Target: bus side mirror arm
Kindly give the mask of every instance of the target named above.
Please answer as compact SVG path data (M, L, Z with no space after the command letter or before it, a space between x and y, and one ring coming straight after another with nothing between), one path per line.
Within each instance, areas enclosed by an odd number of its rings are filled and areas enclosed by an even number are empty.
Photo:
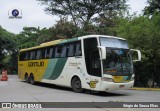
M131 52L137 52L138 58L137 60L133 60L133 62L136 62L141 61L141 52L138 50L134 49L130 49Z
M100 60L106 59L106 48L102 46L97 46L99 50L100 48L100 53L101 51L100 56Z

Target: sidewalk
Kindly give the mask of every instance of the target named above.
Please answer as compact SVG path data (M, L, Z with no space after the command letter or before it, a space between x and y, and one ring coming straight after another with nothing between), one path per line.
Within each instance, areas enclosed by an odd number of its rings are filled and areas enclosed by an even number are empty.
M140 90L153 91L160 91L160 88L144 88L134 87L129 90Z

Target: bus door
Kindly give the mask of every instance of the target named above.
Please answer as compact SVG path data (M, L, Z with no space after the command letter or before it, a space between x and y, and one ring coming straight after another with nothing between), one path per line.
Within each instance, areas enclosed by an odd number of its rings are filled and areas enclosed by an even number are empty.
M90 88L93 90L99 90L100 88L100 86L101 82L100 84L101 78L101 64L100 57L98 49L97 49L93 51L92 51L90 55L90 63L91 69L90 67L91 72L90 70L91 74L90 79Z
M100 60L98 48L97 49L98 43L97 38L87 38L85 39L84 40L84 50L85 60L87 72L89 75L89 81L87 83L89 86L91 90L98 90L100 89L101 73L101 69Z

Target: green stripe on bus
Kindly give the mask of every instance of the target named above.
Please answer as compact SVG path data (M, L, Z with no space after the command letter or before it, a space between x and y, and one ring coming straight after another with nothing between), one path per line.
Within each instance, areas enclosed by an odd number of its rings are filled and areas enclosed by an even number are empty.
M58 43L61 44L71 42L78 41L78 38L71 38L73 39L69 39L61 41Z
M43 77L45 79L49 79L51 76L54 70L58 60L58 58L54 59L50 59L48 64L47 68Z
M58 58L58 61L57 61L51 76L49 79L54 80L58 78L60 76L63 69L67 60L67 58Z

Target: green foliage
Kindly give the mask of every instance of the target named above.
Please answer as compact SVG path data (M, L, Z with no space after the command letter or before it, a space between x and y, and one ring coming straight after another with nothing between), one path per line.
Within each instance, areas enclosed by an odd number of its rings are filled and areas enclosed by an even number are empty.
M41 30L40 31L39 35L40 34L37 40L37 44L39 44L50 41L58 39L67 39L75 37L75 35L78 29L77 28L72 22L66 20L68 19L65 18L61 18L54 26L48 29L45 28Z
M142 85L147 86L147 81L153 74L155 76L153 77L159 78L160 76L160 68L159 70L160 64L159 66L160 58L159 60L160 56L160 25L159 27L160 19L160 14L153 15L152 18L149 18L149 16L143 16L121 19L120 17L119 22L119 23L116 28L118 36L123 37L127 39L131 48L135 48L141 50L142 54L142 63L139 63L139 65L135 65L138 69L137 74L144 78L141 81L142 81L147 80L142 83L145 83ZM160 81L160 80L157 80L157 82ZM145 77L148 78L146 79L145 80Z
M7 49L5 50L13 49L12 46L14 46L15 42L14 34L8 32L0 26L0 50L1 54L4 49Z
M57 23L56 25L55 23L54 29L56 30L54 30L58 38L62 38L66 39L69 38L73 38L75 34L77 31L77 27L71 22L67 21L67 19L65 18L61 18Z
M38 37L36 43L36 44L40 45L39 44L53 40L54 40L54 32L50 29L52 28L48 29L44 28L42 30L41 29Z
M15 49L16 39L15 40L15 35L11 33L8 32L0 26L0 68L7 66L4 64L9 64L7 63L10 57L8 58L9 57L6 58L7 55L12 54L12 53Z
M24 48L32 47L38 44L36 43L38 42L36 42L38 38L40 35L40 30L38 26L38 28L32 27L24 27L22 32L21 33L16 35L17 43L17 48L21 49Z
M152 15L156 13L160 13L160 0L149 0L146 2L150 5L148 6L146 6L144 10L144 13L145 15L148 14Z
M127 7L126 6L125 4L126 0L37 0L40 1L42 5L46 5L45 11L50 14L55 15L66 16L70 16L74 22L75 26L82 25L86 26L91 20L92 19L93 19L95 14L99 14L104 13L108 10L123 10ZM80 25L79 23L80 21Z

